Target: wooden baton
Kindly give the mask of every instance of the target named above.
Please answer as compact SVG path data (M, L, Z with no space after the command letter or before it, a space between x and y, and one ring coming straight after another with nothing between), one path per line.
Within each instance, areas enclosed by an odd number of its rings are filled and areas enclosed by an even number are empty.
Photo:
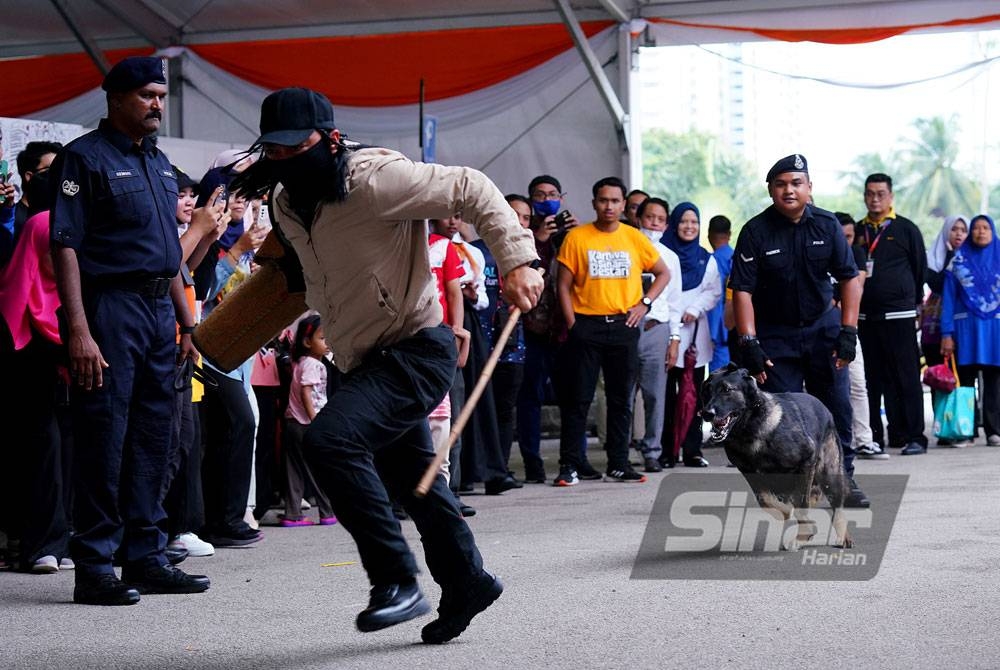
M489 381L506 344L521 314L521 310L516 307L510 313L507 322L500 334L492 351L483 368L474 388L467 398L460 414L454 421L446 443L435 455L434 459L425 472L414 491L414 495L419 498L424 497L429 490L451 448L457 440L474 410Z

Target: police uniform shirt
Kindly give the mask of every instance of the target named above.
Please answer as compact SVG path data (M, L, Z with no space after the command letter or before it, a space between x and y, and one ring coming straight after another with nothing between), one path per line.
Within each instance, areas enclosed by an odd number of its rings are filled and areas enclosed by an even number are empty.
M53 243L76 250L82 278L120 276L138 279L175 276L182 260L176 225L177 179L165 154L157 148L155 139L146 136L138 145L103 119L97 129L71 142L59 155L52 166L54 198L51 214L51 238Z
M746 223L740 234L734 253L730 285L733 290L751 293L757 323L803 326L811 324L830 308L833 292L830 277L842 281L857 276L858 272L852 253L838 221L832 213L808 205L799 222L795 225L772 206Z

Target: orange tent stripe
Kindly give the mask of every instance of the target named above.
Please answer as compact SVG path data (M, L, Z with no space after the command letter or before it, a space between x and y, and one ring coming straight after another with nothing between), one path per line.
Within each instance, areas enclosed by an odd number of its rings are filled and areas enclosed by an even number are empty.
M689 22L660 18L651 18L650 22L667 24L691 28L702 28L753 33L770 39L789 42L807 41L831 44L852 44L874 42L915 30L940 27L954 27L990 23L1000 21L1000 14L956 19L940 22L878 27L831 29L777 29L737 26L729 26Z
M18 117L51 107L100 86L103 77L94 62L84 53L65 54L0 60L0 81L4 82L5 94L0 97L0 117ZM154 51L150 48L138 49L111 49L104 54L110 64L129 56L148 55Z
M364 107L391 106L418 102L420 78L425 80L425 96L428 101L453 97L491 86L537 66L571 48L573 44L565 27L559 23L542 25L427 31L385 35L278 40L195 45L191 47L202 58L238 77L269 89L298 85L323 92L336 104ZM583 23L584 33L589 37L613 24L609 20Z

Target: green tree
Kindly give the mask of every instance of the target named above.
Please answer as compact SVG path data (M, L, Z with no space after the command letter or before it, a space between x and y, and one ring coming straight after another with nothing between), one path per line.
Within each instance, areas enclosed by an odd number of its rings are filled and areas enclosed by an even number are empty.
M979 187L964 172L955 166L959 150L957 117L953 116L947 120L941 117L915 119L913 126L917 135L905 143L901 156L900 182L896 197L898 208L920 225L926 234L936 232L938 220L947 215L972 212L978 208L980 199Z
M725 146L714 136L708 133L693 130L683 133L670 133L661 129L654 129L643 134L644 180L646 191L665 198L672 204L686 200L695 203L702 212L703 229L707 229L707 219L716 214L724 214L732 220L735 231L748 219L763 209L769 201L764 186L756 176L752 165L742 156Z

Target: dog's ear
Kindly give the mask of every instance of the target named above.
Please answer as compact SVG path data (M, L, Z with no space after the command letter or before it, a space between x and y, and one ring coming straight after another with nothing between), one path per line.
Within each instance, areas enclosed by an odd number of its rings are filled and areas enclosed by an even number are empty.
M734 371L740 369L740 367L735 361L730 361L724 369L725 372L729 372Z

